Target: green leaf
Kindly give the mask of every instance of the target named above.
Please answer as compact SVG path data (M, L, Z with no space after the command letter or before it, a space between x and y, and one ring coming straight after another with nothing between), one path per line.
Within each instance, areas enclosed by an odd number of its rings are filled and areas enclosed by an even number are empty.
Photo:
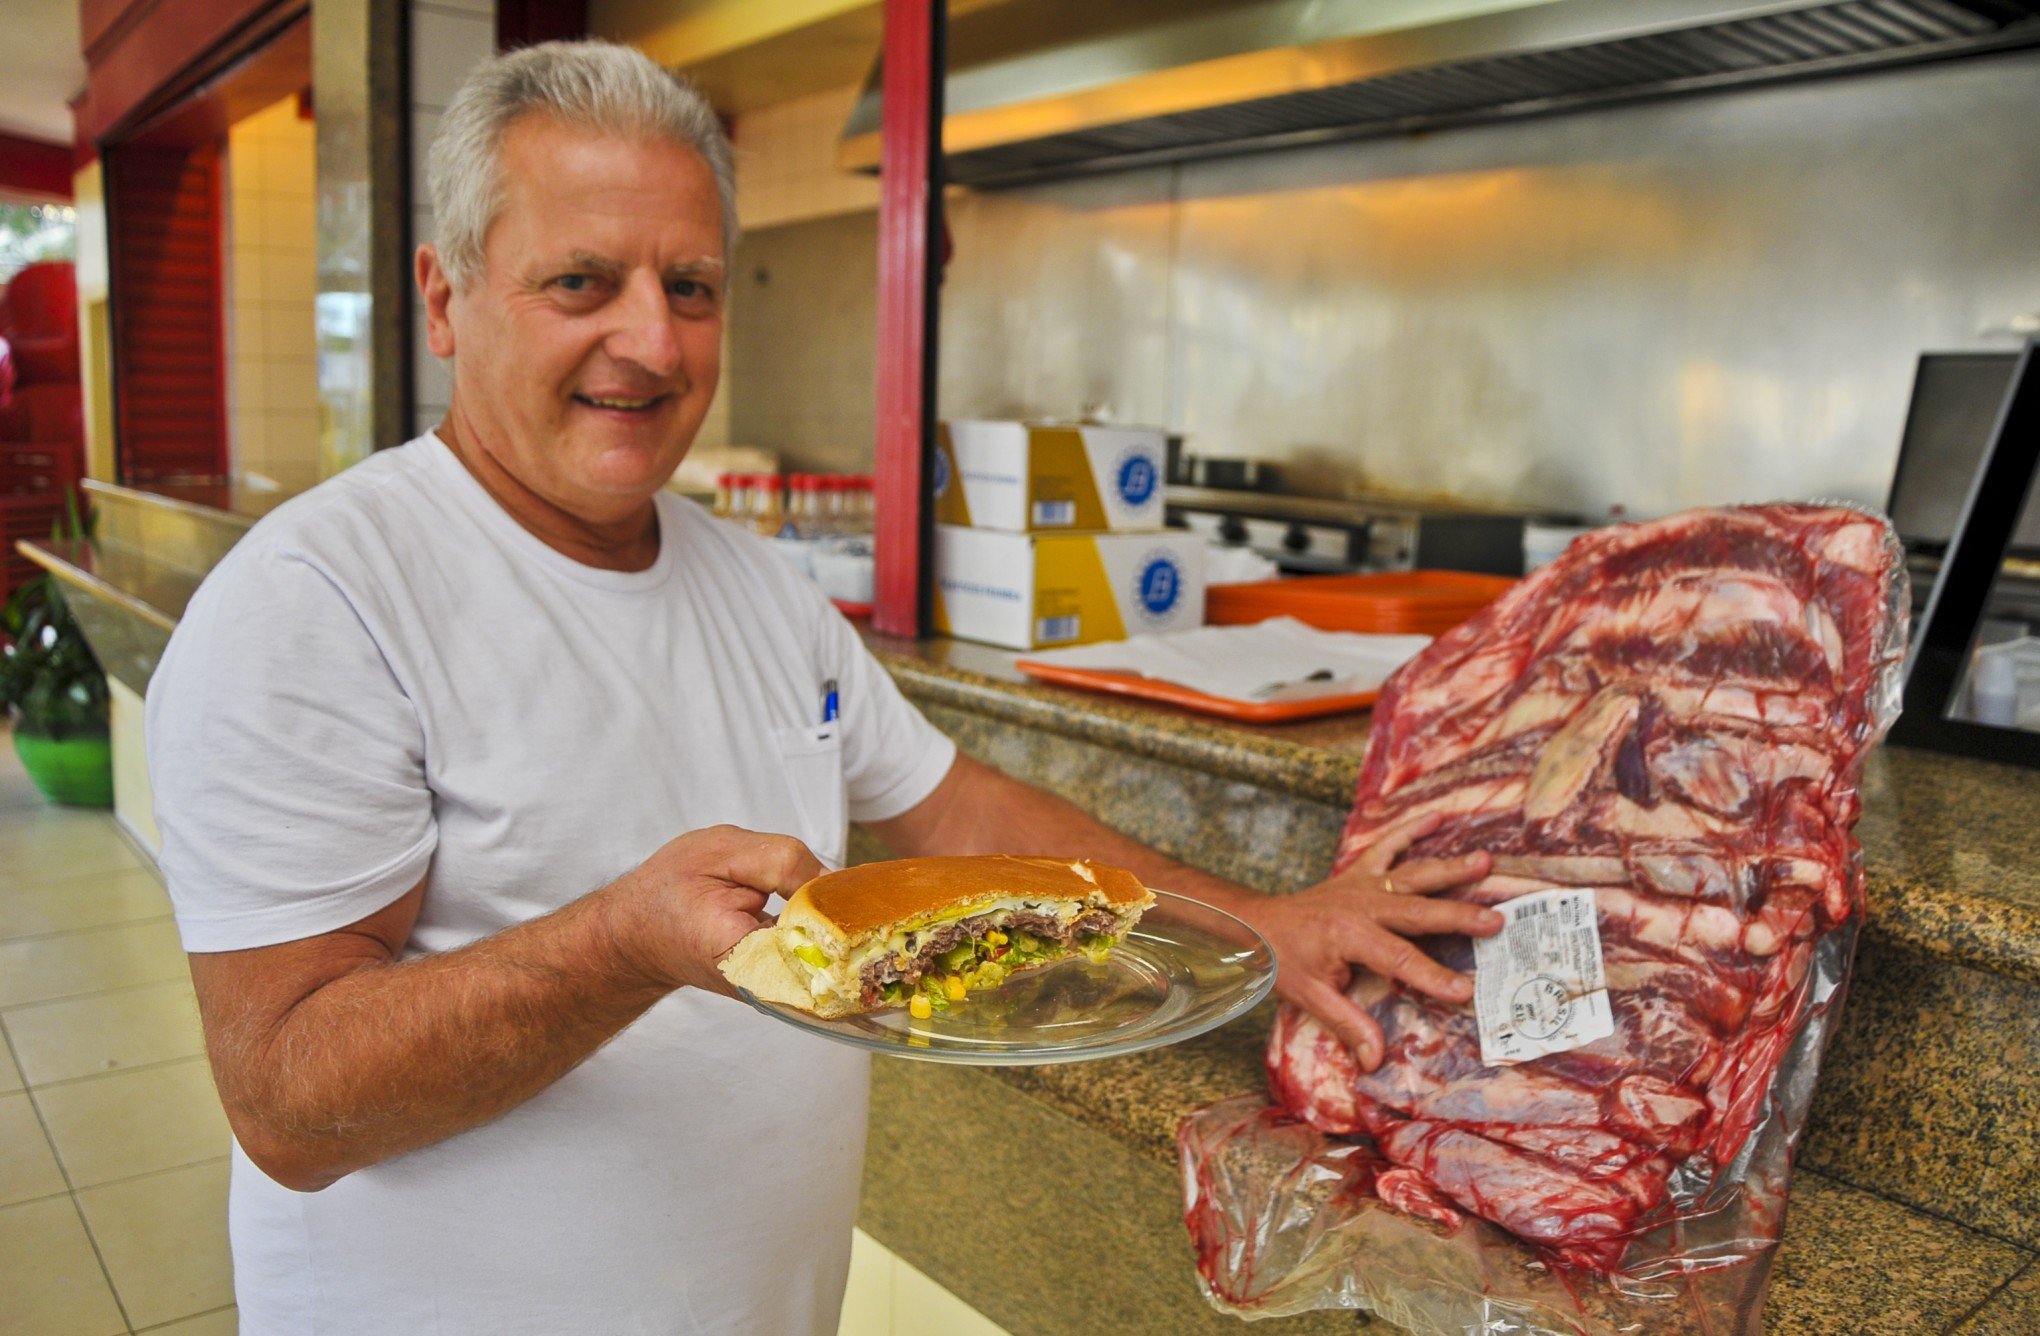
M10 642L0 654L0 706L17 715L23 728L55 739L77 732L103 731L107 725L108 693L105 676L53 579L45 573L19 588L0 616Z

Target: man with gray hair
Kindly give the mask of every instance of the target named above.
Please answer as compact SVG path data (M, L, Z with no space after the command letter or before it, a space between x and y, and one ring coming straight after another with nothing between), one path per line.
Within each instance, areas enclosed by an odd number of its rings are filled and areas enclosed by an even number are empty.
M1053 797L967 760L905 701L844 620L757 540L661 490L701 424L716 386L731 219L730 151L705 103L638 53L594 42L529 47L478 68L447 110L430 164L440 237L416 257L432 352L454 360L453 404L438 430L367 461L273 512L219 565L191 603L148 693L148 744L167 876L199 998L213 1071L236 1138L229 1214L242 1330L250 1333L833 1332L843 1289L865 1131L868 1060L754 1013L731 998L715 964L781 896L844 855L848 821L865 821L899 853L1048 852L1091 855L1252 916L1282 957L1286 988L1374 1060L1381 1037L1338 993L1350 962L1370 963L1450 997L1470 990L1395 933L1488 930L1491 913L1379 886L1400 843L1332 883L1269 901L1149 852ZM1397 866L1401 891L1432 890L1480 874L1480 860ZM842 717L824 719L824 683L835 683Z

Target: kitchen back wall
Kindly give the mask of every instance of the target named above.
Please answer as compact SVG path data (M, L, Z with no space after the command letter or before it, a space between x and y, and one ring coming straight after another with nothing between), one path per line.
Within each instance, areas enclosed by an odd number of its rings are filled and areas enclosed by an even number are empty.
M1370 487L1598 513L1615 504L1644 515L1705 503L1814 495L1881 503L1889 484L1915 357L1924 350L2016 348L2016 323L2040 309L2040 53L2028 52L1397 138L1250 155L992 192L952 192L947 208L956 251L942 290L940 397L944 416L1098 414L1182 431L1192 452L1276 460L1299 489L1329 495ZM877 222L861 211L754 230L737 248L727 384L733 441L778 448L794 467L862 467L871 459Z

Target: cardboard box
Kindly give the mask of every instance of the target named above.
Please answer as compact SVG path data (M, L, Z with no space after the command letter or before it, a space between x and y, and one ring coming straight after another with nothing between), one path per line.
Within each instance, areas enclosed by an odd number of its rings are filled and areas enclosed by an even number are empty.
M1021 650L1120 639L1133 635L1201 626L1204 607L1204 539L1184 531L1126 534L1021 534L938 524L935 537L934 627L938 632Z
M1012 532L1160 530L1164 521L1163 474L1166 452L1164 432L1154 428L1054 425L1008 421L962 421L944 422L938 435L934 483L936 522Z

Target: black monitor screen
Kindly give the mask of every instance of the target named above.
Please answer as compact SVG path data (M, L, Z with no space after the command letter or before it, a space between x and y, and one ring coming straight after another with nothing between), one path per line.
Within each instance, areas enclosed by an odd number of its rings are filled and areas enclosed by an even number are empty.
M1894 526L1909 547L1938 553L1949 542L2009 386L2018 354L1979 353L1975 354L1926 354L1920 358L1888 506ZM2037 478L2011 544L2014 551L2040 550L2040 507L2033 504L2040 482Z

